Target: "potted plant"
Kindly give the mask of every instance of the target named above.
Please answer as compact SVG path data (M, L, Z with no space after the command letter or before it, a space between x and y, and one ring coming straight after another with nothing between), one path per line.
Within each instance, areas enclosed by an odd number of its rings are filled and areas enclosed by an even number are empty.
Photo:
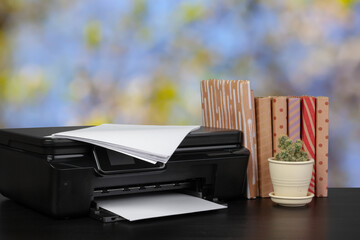
M281 197L292 197L296 198L303 197L309 197L308 190L311 179L314 161L313 159L308 159L306 153L302 150L302 146L303 142L301 140L297 140L294 142L287 136L281 136L279 139L279 143L278 147L282 150L274 156L276 157L268 158L269 164L270 175L273 185L274 191L273 195Z

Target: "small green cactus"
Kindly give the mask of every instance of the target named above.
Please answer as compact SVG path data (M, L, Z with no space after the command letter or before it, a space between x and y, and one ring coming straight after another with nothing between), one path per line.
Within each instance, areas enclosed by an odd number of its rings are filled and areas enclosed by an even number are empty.
M278 138L279 144L278 146L281 150L279 154L278 152L275 156L275 160L284 161L294 161L292 162L308 161L307 154L302 150L302 146L303 142L300 140L296 140L294 143L288 136L284 135Z

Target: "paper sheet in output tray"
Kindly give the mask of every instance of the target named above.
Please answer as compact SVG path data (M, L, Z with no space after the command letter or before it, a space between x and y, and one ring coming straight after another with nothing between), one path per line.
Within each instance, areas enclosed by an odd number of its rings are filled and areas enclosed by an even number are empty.
M225 206L196 197L180 193L169 192L167 193L152 193L136 195L122 196L112 198L96 200L98 206L116 214L130 221L134 221L153 218L176 215L190 213L214 210L223 209L227 207Z
M159 162L166 163L179 145L181 143L188 133L199 128L201 126L180 126L140 125L114 124L103 124L98 126L63 132L53 134L50 137L71 139L79 141L86 142L119 152L153 163Z

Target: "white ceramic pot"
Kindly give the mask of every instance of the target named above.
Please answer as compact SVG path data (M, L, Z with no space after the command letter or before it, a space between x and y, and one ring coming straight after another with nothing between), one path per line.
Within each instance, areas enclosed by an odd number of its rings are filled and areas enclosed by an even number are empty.
M270 174L274 190L275 195L279 196L298 197L303 197L307 196L309 186L311 179L313 168L314 160L312 159L308 161L296 162L291 162L274 160L274 158L268 158Z

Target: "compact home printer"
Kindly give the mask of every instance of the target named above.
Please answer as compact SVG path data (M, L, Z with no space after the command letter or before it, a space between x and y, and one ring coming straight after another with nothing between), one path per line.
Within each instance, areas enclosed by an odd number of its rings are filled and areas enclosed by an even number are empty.
M55 139L47 137L54 133L79 129L85 127L53 127L49 128L36 128L6 129L0 130L0 193L17 202L51 216L62 218L89 215L105 222L116 221L122 218L96 206L97 199L126 194L134 194L159 191L182 191L205 199L224 201L241 197L246 189L246 173L249 155L249 151L242 146L242 133L238 131L203 127L188 134L165 165L160 163L152 164L123 154L85 143L66 139Z

